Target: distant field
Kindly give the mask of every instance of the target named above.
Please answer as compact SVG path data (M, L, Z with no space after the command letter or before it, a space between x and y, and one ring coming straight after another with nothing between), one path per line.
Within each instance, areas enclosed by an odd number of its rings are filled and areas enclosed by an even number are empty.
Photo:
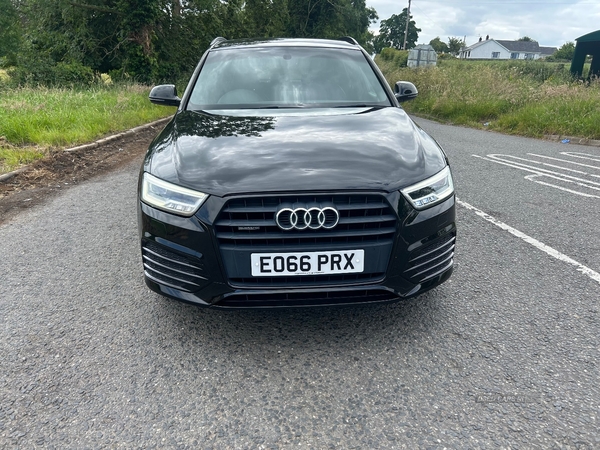
M467 61L454 59L440 60L437 67L418 69L400 67L392 58L384 59L378 56L376 61L392 87L396 81L403 80L414 82L420 92L418 98L403 105L406 111L457 124L492 129L502 132L535 137L546 135L567 135L600 140L600 81L596 79L590 83L572 80L568 64L533 61Z
M106 135L124 130L174 114L175 108L152 105L148 100L149 87L135 84L119 84L108 86L99 86L87 89L9 88L0 84L0 173L9 171L19 166L40 158L52 148L62 148L95 140Z

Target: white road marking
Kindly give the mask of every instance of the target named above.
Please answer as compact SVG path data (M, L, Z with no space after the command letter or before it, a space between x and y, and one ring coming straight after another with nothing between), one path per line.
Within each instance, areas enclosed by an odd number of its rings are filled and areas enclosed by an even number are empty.
M590 278L600 284L600 273L597 272L573 259L549 246L522 232L498 220L492 216L467 203L462 201L457 198L456 200L459 205L473 212L477 215L485 220L506 231L547 254L558 260L569 264L575 267L577 270Z
M590 198L596 198L600 199L600 196L593 195L569 189L564 187L549 183L538 180L535 178L547 176L543 174L533 174L531 175L525 176L525 179L532 181L538 184L554 188L577 195L578 195ZM579 183L567 180L561 180L564 181L571 182L581 186L587 187L581 183ZM554 178L556 177L551 177Z
M590 198L596 198L600 199L600 196L574 189L569 189L559 185L539 180L538 178L545 177L553 179L565 183L573 184L582 188L600 192L600 183L589 179L570 175L558 171L541 168L540 165L574 173L587 177L591 177L600 178L598 175L592 174L577 170L511 155L495 154L490 154L485 156L471 155L477 158L529 172L533 174L525 177L528 181L534 182L538 184L557 189L573 194ZM563 162L584 166L595 169L600 169L600 167L592 166L588 165L535 154L529 154L529 155L543 158L547 158Z
M548 156L535 154L531 153L528 153L528 155L549 159L557 161L564 162L571 164L590 168L599 169L600 169L600 167L576 162L563 159L556 158ZM570 155L567 153L560 153L568 156Z
M600 162L600 160L597 155L591 155L583 153L573 152L561 152L561 154L577 158L585 159Z

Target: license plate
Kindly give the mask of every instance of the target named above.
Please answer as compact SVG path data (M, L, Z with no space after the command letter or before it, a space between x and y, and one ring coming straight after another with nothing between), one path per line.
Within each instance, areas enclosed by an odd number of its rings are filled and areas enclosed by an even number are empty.
M252 276L286 276L332 274L359 273L364 271L364 250L345 250L341 251L310 252L296 253L251 253Z

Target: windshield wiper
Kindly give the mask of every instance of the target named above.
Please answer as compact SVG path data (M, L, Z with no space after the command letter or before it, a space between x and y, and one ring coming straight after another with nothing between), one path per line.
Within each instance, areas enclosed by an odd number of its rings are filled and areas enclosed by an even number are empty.
M254 106L248 109L293 109L304 108L305 106L301 104L296 104L294 105L282 105L284 106L276 105L272 105Z
M347 104L334 106L334 108L354 108L371 107L369 108L383 107L382 105L378 104L361 103L357 103L355 104Z

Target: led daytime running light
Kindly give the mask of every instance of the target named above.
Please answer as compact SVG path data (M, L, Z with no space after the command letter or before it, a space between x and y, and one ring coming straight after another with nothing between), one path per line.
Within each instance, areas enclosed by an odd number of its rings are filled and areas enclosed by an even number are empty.
M142 188L141 199L146 203L156 208L176 214L189 217L195 213L206 199L209 195L180 186L172 184L144 172L142 183Z
M423 181L409 187L401 190L402 193L416 209L423 209L434 205L450 197L454 192L453 182L450 170L447 165L444 169L437 174Z

